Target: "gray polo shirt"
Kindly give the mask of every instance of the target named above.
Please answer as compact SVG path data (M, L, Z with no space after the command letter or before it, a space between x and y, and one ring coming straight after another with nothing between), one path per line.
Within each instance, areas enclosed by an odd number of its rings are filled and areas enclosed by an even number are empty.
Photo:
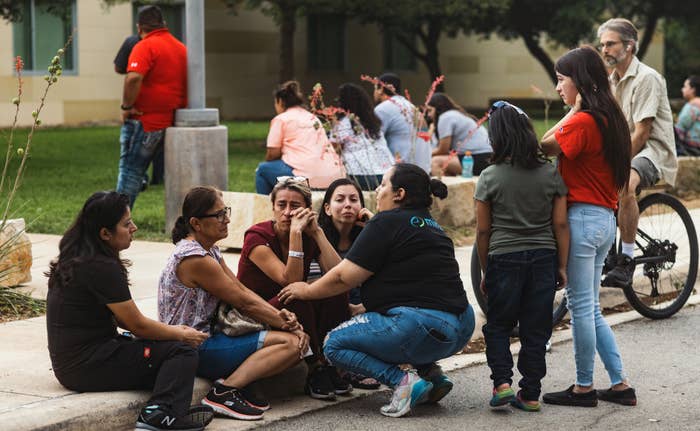
M650 160L658 170L662 178L671 185L675 184L677 165L673 127L673 118L668 99L665 80L658 72L641 62L635 56L623 77L618 77L616 70L609 76L613 92L626 118L631 134L635 129L635 124L647 118L654 118L649 138L646 144L635 157L644 157Z
M401 161L416 164L429 173L431 162L431 148L429 143L416 136L417 131L414 123L417 113L417 108L410 102L402 96L395 95L377 105L374 110L381 121L381 129L393 157L398 154Z
M489 153L493 152L487 131L483 126L479 126L475 120L456 109L452 109L445 112L439 116L437 127L438 134L440 139L452 137L451 148L461 155L468 151L475 155L478 154Z

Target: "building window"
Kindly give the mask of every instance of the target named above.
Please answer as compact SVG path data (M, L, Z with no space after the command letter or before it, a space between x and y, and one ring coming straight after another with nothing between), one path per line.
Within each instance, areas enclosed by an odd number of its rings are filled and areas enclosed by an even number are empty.
M76 4L74 0L66 9L51 6L50 2L38 2L34 0L24 0L22 6L22 16L20 21L13 23L13 45L14 55L23 57L25 71L34 71L45 72L57 50L63 47L76 26ZM64 54L63 69L66 73L75 70L76 39L74 35L73 41Z
M169 3L163 3L163 4L151 2L136 1L132 3L133 7L133 31L135 35L137 33L136 26L138 15L138 9L143 6L156 4L160 8L167 27L170 33L179 40L184 43L185 39L185 18L184 1L172 1Z
M345 16L341 15L330 14L316 15L310 14L307 19L308 49L308 67L312 70L324 70L331 71L344 70L345 64L345 41L346 37L345 33L346 21Z
M389 32L384 32L384 61L386 70L392 70L415 71L417 68L416 58L407 47L398 40L395 35ZM414 48L415 46L415 37L412 41Z

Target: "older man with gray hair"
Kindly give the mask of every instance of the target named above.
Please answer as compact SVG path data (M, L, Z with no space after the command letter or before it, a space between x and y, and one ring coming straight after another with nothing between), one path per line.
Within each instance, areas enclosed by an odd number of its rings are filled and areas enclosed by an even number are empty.
M614 269L610 270L602 283L603 286L622 287L631 284L635 268L633 256L634 244L639 217L639 211L636 195L639 188L652 186L662 178L672 186L675 182L677 163L675 150L672 113L668 99L665 79L655 70L639 61L636 55L638 48L638 31L628 19L614 18L607 21L600 26L597 33L600 40L600 51L604 61L613 70L610 77L613 92L627 120L631 134L632 148L631 172L628 186L621 194L619 202L618 223L621 232L622 248Z

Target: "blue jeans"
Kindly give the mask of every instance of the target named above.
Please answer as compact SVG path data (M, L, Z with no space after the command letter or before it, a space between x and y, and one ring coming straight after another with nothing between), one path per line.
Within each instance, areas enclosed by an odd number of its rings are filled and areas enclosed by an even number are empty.
M475 324L473 308L469 306L461 315L435 310L410 307L395 307L383 314L372 312L358 315L340 325L329 333L324 348L325 355L331 363L345 370L372 377L389 386L394 387L398 385L405 374L397 365L408 363L420 368L456 353L464 347L472 335Z
M280 176L293 176L293 168L280 159L274 160L261 162L256 169L255 178L256 192L259 194L269 195L277 182L276 178Z
M510 349L510 335L516 324L520 324L519 334L521 342L521 347L518 359L518 368L522 376L519 385L522 390L522 398L526 400L538 400L541 389L541 380L546 374L546 344L552 333L552 310L556 285L557 251L552 249L533 249L522 251L488 256L485 278L488 302L487 323L482 327L486 343L486 355L494 387L507 383L511 386L513 361Z
M593 373L596 350L603 362L613 385L620 383L624 380L623 365L613 332L601 313L599 298L600 281L605 258L613 242L616 228L615 218L612 209L599 206L586 204L574 204L569 208L568 217L571 238L567 273L568 277L567 296L572 328L576 369L576 384L583 386L593 385Z
M144 132L141 122L137 120L127 119L120 129L120 151L119 172L117 184L117 192L127 195L130 200L130 206L133 207L136 198L141 189L143 179L147 169L158 150L162 149L165 133L165 129L148 132Z
M197 375L211 380L215 380L219 378L227 378L252 354L263 347L264 341L268 331L262 331L260 332L255 332L235 337L228 336L222 333L216 333L212 335L201 344L198 349L199 353L199 362L197 371Z

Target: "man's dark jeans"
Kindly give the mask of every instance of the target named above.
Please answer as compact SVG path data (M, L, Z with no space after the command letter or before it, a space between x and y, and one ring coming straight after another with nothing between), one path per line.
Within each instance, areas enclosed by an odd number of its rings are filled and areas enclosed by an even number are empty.
M512 384L513 366L509 337L513 328L519 323L519 329L521 348L518 360L518 369L523 377L519 383L522 390L521 395L524 400L538 400L541 388L541 379L546 375L545 349L552 332L552 321L553 303L556 285L557 254L555 249L533 249L524 251L489 256L485 276L485 281L488 299L487 323L483 326L488 364L492 372L491 377L495 387L505 383Z

